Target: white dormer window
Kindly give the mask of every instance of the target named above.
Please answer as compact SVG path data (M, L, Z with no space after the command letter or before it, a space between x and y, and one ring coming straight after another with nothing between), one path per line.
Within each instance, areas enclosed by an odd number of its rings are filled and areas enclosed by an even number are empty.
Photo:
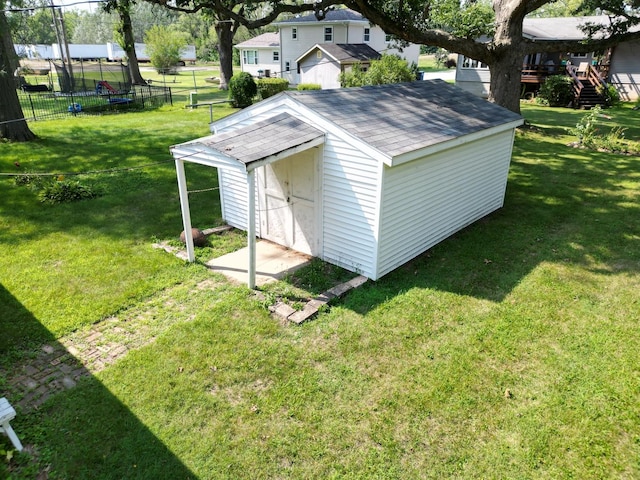
M325 27L324 30L324 41L327 42L333 42L333 27Z
M363 41L366 42L370 42L370 28L366 27L364 28Z
M297 40L298 38L297 31L297 27L292 27L291 36L292 40Z

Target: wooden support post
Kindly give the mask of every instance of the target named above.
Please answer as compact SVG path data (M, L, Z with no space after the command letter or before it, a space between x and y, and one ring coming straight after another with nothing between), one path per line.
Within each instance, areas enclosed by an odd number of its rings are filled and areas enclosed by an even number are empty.
M183 221L183 226L185 234L185 239L188 261L193 263L195 260L195 255L192 231L188 194L184 164L183 160L177 159L175 160L181 208Z
M247 175L248 201L248 213L247 224L248 246L249 255L248 272L248 287L253 290L256 286L256 230L255 225L256 221L255 200L255 170L250 170Z

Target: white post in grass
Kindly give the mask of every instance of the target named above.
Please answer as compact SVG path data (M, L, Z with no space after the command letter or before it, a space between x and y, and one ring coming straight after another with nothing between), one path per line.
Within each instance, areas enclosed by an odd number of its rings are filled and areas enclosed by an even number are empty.
M256 237L255 218L256 214L255 209L255 170L253 169L247 172L248 202L248 210L247 227L249 259L248 270L248 287L253 290L256 286Z
M195 260L195 256L192 231L188 194L184 164L183 160L177 159L175 160L178 184L181 209L182 213L183 223L188 261L193 263Z

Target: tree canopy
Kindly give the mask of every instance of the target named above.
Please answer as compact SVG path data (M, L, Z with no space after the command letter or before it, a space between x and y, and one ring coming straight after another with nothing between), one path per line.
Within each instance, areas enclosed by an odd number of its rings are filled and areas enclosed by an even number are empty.
M531 53L601 50L627 40L640 39L640 31L636 27L640 21L640 4L635 0L608 0L604 2L593 0L583 0L576 6L558 8L558 12L568 13L568 8L575 10L575 15L597 11L609 16L605 25L585 25L585 39L580 41L568 41L564 40L536 42L523 36L523 22L525 17L557 6L558 2L546 0L347 0L339 2L324 0L311 4L293 4L288 1L271 0L267 4L270 8L258 19L249 17L239 1L193 0L197 2L214 2L217 9L226 10L228 16L251 28L267 25L284 12L315 11L318 18L335 4L342 4L359 12L371 22L379 26L387 33L407 42L440 47L480 61L488 65L491 75L489 99L515 112L519 112L520 74L524 56Z
M523 22L525 17L554 2L547 0L493 0L489 3L469 1L447 0L424 1L412 0L384 1L347 0L345 4L359 12L389 33L409 42L438 46L483 62L488 65L491 73L490 90L490 100L519 113L520 73L524 56L530 53L599 50L618 44L622 41L640 38L640 31L634 28L640 21L640 7L636 0L609 0L605 2L584 1L576 8L576 13L593 12L598 4L599 11L609 16L605 25L585 26L586 38L581 41L569 41L563 40L536 42L523 36ZM493 11L493 21L487 23L489 8ZM475 18L473 12L480 12ZM478 23L477 18L484 19Z

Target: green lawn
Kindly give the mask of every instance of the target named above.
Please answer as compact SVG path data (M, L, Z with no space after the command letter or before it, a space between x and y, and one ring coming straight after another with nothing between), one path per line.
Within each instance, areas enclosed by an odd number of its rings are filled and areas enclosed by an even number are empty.
M103 188L101 198L58 206L42 205L28 188L0 178L0 284L0 367L9 368L29 351L9 345L39 345L117 313L120 319L137 318L153 306L154 315L181 319L148 345L13 422L24 443L35 445L37 460L18 455L25 479L49 464L51 478L77 479L164 478L575 478L640 478L640 295L640 158L570 148L568 131L584 112L523 105L523 113L533 127L517 132L505 206L380 280L354 291L314 321L300 326L282 326L246 289L217 279L208 289L200 286L211 274L198 264L189 266L149 246L154 239L174 239L182 228L172 162L143 169L80 178ZM207 133L208 111L164 107L158 111L32 124L40 140L26 145L0 143L0 172L15 171L14 160L30 171L81 171L127 167L169 160L167 146ZM194 224L205 227L221 222L216 191L192 196ZM640 139L639 114L628 105L608 112L602 127L627 126L626 138ZM214 187L218 178L210 170L192 165L190 189ZM239 243L234 237L215 239L209 253L217 254ZM230 111L222 105L215 118Z

